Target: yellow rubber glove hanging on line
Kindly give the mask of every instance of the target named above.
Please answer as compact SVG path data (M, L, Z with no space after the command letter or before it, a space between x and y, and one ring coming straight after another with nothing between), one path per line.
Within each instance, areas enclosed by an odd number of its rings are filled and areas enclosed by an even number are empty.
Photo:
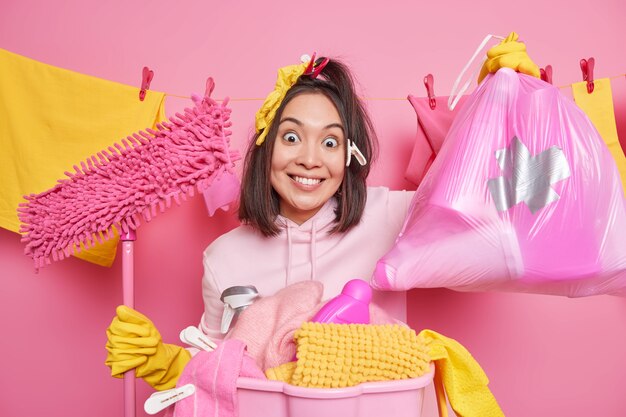
M174 388L185 366L191 358L190 353L182 347L163 343L160 334L152 322L144 315L126 306L121 305L116 308L116 316L107 330L107 336L108 340L106 346L108 353L105 364L111 368L112 377L122 378L125 372L135 370L137 377L142 378L155 389L162 390Z
M540 68L531 60L526 51L526 44L517 41L519 37L517 33L511 32L501 43L493 47L487 51L487 58L482 67L478 79L478 84L485 78L487 74L496 72L501 68L510 68L518 72L540 78Z

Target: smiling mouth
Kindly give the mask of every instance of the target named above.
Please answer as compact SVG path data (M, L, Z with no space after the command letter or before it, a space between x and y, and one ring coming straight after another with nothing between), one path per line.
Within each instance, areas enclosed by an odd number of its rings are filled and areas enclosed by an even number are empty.
M296 182L303 185L316 185L322 182L324 180L322 179L315 179L302 177L291 175L290 174L290 178Z

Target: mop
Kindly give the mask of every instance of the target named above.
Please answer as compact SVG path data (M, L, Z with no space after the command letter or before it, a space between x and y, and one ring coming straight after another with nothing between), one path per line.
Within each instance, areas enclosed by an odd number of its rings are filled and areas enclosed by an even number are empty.
M209 77L205 97L191 96L195 107L186 109L169 120L157 125L157 130L149 129L135 133L75 166L73 172L65 172L67 178L60 179L55 187L42 193L25 196L26 202L19 205L18 211L26 254L33 258L36 270L113 236L115 228L120 234L123 246L122 257L123 304L134 307L133 270L133 246L137 227L171 206L172 201L179 204L197 191L202 192L210 188L213 196L221 191L232 193L232 182L223 181L226 185L220 185L220 179L234 176L234 161L240 159L239 152L229 150L230 111L227 98L221 104L209 97L215 85ZM135 417L135 395L134 372L124 374L124 389L125 417ZM219 198L223 202L229 199Z
M178 204L197 191L202 192L224 173L232 174L233 161L240 159L238 152L229 150L230 111L227 99L220 104L208 96L214 85L210 79L205 97L192 96L195 106L158 125L157 130L147 129L133 134L75 166L73 172L65 172L67 178L60 179L55 187L42 193L25 196L26 202L20 204L18 211L26 254L33 258L36 269L69 256L74 253L111 237L115 227L121 235L136 231L142 220L147 221L170 206L173 200Z

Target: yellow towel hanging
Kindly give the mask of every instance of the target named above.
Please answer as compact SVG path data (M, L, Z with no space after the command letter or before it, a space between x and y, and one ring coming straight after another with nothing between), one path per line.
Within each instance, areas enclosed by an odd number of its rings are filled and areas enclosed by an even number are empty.
M125 137L129 133L153 126L164 119L164 93L148 91L144 101L140 101L137 88L55 67L0 49L0 150L0 185L0 227L16 232L20 231L16 209L23 195L42 192L54 186L57 180L65 177L64 172L72 170L72 166ZM114 259L118 239L114 238L91 249L81 251L76 257L104 266L110 266Z

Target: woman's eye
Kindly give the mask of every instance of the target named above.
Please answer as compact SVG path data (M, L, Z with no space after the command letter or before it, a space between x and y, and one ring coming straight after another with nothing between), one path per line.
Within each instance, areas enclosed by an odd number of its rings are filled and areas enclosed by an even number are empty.
M286 134L283 137L284 140L290 143L295 143L299 141L300 140L298 136L295 133L291 132Z
M339 143L338 143L337 139L328 137L324 141L324 146L329 148L333 148L337 147Z

